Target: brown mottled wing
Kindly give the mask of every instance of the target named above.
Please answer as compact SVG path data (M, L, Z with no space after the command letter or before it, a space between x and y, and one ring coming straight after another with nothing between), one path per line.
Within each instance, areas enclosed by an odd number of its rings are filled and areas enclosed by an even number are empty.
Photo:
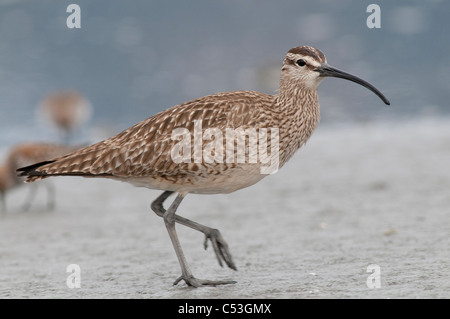
M50 163L35 168L33 174L24 174L29 176L28 181L32 181L54 175L72 175L93 176L97 175L121 177L188 174L187 166L183 163L177 165L171 158L171 149L178 141L172 139L172 131L176 128L186 128L193 134L194 120L202 120L202 128L217 128L221 129L247 126L258 123L264 125L260 117L261 109L258 104L259 99L262 105L270 105L273 97L262 93L244 91L246 92L232 92L215 94L178 105L157 114L135 125L113 137L60 158L56 159Z

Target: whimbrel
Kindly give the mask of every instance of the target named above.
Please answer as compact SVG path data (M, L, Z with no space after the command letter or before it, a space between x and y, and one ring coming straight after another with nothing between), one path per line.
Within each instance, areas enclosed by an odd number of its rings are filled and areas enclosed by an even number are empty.
M22 176L28 176L27 182L39 180L52 176L76 176L108 178L128 182L135 185L164 191L151 205L152 210L163 219L176 253L181 269L181 275L173 284L183 280L190 286L215 285L235 283L231 281L202 280L194 277L183 253L175 228L175 222L202 232L205 236L205 248L210 240L220 266L225 263L232 269L237 270L227 244L218 230L176 215L177 207L188 193L206 194L230 193L256 183L268 174L262 174L262 161L249 161L250 146L245 148L245 161L235 161L207 160L207 156L217 155L226 146L237 145L236 140L221 140L229 130L242 130L249 133L243 140L251 140L251 132L272 128L276 129L269 136L278 137L279 143L275 150L271 148L270 157L276 157L280 169L308 139L319 123L318 84L326 77L337 77L355 82L371 90L382 99L384 103L390 104L386 97L368 82L330 66L322 52L314 47L301 46L289 50L284 59L281 71L279 94L271 95L253 91L237 91L214 94L177 105L159 113L110 138L62 157L49 160L19 169ZM182 146L178 135L174 138L174 131L191 134ZM177 196L167 210L163 206L164 201L176 191ZM195 128L201 127L200 133L210 132L209 137L196 140ZM192 133L194 142L193 150L184 146L192 146ZM220 142L212 148L210 144L215 141ZM266 145L269 133L264 136ZM181 156L176 161L173 154ZM231 148L235 155L239 150ZM259 145L264 139L258 139ZM256 158L262 158L260 153Z
M77 147L68 147L64 145L49 143L36 142L34 143L27 142L18 144L11 148L8 153L4 162L0 167L0 200L2 201L3 211L6 211L6 201L5 196L8 191L18 186L23 185L24 178L17 176L16 169L34 163L50 158L64 155L69 153L75 151ZM30 192L23 208L24 210L28 209L35 194L36 187L31 187ZM47 184L48 190L48 208L52 208L54 205L53 190L50 184Z
M91 104L86 97L76 91L68 90L66 91L59 91L48 94L44 97L40 104L40 109L49 122L59 130L62 137L62 141L67 144L75 129L89 118L91 114Z

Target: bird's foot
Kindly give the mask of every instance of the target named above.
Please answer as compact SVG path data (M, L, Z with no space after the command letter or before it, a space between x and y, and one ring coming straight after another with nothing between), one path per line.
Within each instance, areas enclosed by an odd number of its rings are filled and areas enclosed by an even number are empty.
M230 269L237 270L228 247L228 245L221 235L219 229L209 229L205 234L204 249L206 250L208 246L208 240L210 240L217 258L219 264L222 268L224 261Z
M234 284L237 282L235 281L220 281L206 280L198 279L193 276L192 275L188 276L181 275L173 284L173 285L177 285L181 280L184 280L188 286L190 286L196 288L204 286L213 286L230 284Z

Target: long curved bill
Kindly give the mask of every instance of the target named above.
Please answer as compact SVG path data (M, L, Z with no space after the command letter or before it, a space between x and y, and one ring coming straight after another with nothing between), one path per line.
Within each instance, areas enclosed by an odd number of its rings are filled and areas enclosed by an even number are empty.
M389 100L377 89L369 83L351 74L342 71L331 66L326 63L322 63L320 67L314 70L319 72L321 77L335 77L345 79L354 82L363 86L375 93L386 105L390 105Z

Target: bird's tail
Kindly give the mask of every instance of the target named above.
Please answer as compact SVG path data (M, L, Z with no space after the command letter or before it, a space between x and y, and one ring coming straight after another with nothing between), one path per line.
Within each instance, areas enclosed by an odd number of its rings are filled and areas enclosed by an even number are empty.
M18 175L27 177L26 182L28 183L54 176L80 176L84 177L101 176L110 176L110 173L102 170L102 168L97 169L93 168L91 163L95 162L99 155L103 153L103 148L97 149L95 144L94 146L84 148L61 157L36 163L16 170L21 173Z
M42 171L37 169L42 167L43 166L56 162L56 160L51 160L53 161L45 161L41 162L31 165L17 169L18 172L20 172L19 176L26 176L27 178L25 182L27 183L32 182L46 178L51 176L53 175L47 174L45 170Z

